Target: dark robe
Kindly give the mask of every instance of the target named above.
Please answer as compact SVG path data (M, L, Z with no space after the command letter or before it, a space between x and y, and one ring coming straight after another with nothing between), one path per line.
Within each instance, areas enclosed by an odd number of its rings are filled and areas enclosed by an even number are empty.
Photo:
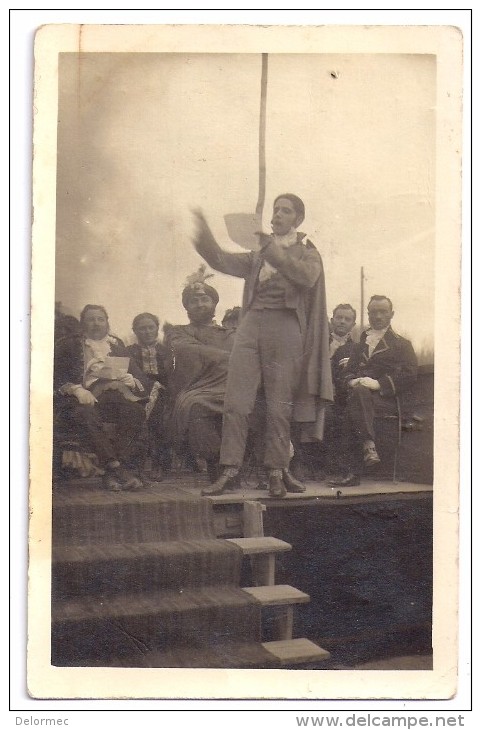
M235 333L217 325L198 325L190 324L170 327L165 343L172 353L172 370L169 376L168 397L168 412L167 416L172 445L178 448L187 443L192 412L195 406L217 417L222 416L229 358Z

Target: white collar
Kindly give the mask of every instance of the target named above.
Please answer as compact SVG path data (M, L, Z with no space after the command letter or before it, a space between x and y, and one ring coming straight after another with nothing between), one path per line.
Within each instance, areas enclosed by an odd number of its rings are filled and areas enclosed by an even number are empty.
M375 330L371 328L366 332L366 340L375 341L375 340L380 341L384 336L389 326L385 328L380 330Z
M297 231L295 228L291 228L286 234L280 235L274 235L274 239L275 243L283 248L287 248L297 242Z
M342 344L346 343L350 337L350 332L343 336L340 336L333 332L331 332L332 339Z

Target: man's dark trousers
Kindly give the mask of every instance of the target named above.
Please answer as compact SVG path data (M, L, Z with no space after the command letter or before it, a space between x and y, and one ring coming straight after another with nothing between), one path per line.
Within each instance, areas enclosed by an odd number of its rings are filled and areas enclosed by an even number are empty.
M96 454L102 467L112 461L117 460L127 463L133 458L137 443L145 416L144 407L137 402L127 401L118 391L106 391L99 396L98 403L94 405L81 405L74 396L63 396L60 402L61 416L69 426L75 424L86 439L90 447ZM117 426L115 435L112 440L107 435L101 425L106 422L113 422Z
M342 449L344 462L349 465L350 470L357 475L361 475L363 468L363 458L362 445L364 441L370 440L375 441L375 418L398 415L397 406L395 398L389 397L383 398L378 391L372 391L364 386L358 384L350 389L344 414Z
M383 398L378 391L372 391L362 385L358 384L351 389L348 396L345 414L351 430L358 438L362 442L368 440L375 441L374 418L397 415L397 407L395 398Z

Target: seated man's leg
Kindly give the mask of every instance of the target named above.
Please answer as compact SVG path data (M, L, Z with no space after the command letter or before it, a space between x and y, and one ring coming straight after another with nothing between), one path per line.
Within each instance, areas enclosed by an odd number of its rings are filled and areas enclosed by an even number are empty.
M374 420L375 414L374 405L373 392L360 384L352 388L347 401L346 411L346 415L351 425L352 430L355 436L362 442L375 439L374 426Z
M343 417L338 424L339 430L337 433L338 439L336 445L336 461L340 472L340 476L329 480L330 486L340 486L345 487L352 486L356 486L360 484L363 468L363 458L362 445L350 419L346 408L343 413Z
M347 402L347 415L352 425L352 431L354 435L362 445L364 465L369 467L381 462L376 451L374 425L376 396L380 397L378 393L358 384L353 387Z
M317 456L318 458L317 469L322 475L338 473L341 467L345 462L345 454L344 443L345 439L343 427L344 419L344 408L335 403L333 406L325 409L325 420L323 440L317 446Z
M148 446L149 454L152 459L152 465L153 475L159 480L163 477L163 472L169 469L170 463L170 444L166 432L165 417L164 419L166 396L164 390L159 390L153 407L147 420L148 432Z
M359 484L362 471L362 466L367 467L377 464L380 460L376 450L375 441L374 419L379 416L396 414L396 405L394 399L385 399L377 392L360 385L356 385L349 394L345 411L344 436L342 441L343 445L346 475L340 480L332 480L332 485L338 484L344 486L351 486Z
M103 429L103 423L101 414L98 405L83 405L79 403L76 398L70 396L66 396L61 405L61 418L65 420L70 424L74 424L79 428L80 436L85 439L91 449L97 455L101 468L107 468L112 463L117 462L117 457L116 450Z
M130 465L139 452L139 441L143 424L145 419L145 413L144 406L137 402L128 401L117 391L106 391L99 396L98 407L104 421L116 424L116 431L114 441L114 447L117 460L123 465ZM134 489L142 487L140 480L126 470L121 470L121 480L127 488ZM135 464L136 468L140 464Z
M189 449L193 456L205 459L209 476L213 482L219 475L219 471L218 467L221 441L222 423L222 415L214 412L201 403L196 403L191 407L189 418L188 443Z

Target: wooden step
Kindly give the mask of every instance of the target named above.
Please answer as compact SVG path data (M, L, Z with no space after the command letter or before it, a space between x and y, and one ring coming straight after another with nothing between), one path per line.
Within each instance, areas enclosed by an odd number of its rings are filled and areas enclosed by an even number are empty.
M276 613L276 634L280 640L291 640L293 635L294 619L294 605L299 604L306 603L310 601L309 595L289 585L269 585L242 589L260 603L263 608L271 607L275 607Z
M275 583L275 578L276 554L289 551L293 548L289 543L274 537L246 537L242 538L227 539L226 541L234 544L241 548L245 556L249 556L251 560L253 573L253 581L256 586L273 586Z
M221 539L185 540L181 541L83 545L75 546L68 545L52 546L52 589L54 600L96 595L112 596L117 594L146 593L158 590L200 588L204 585L238 585L241 571L242 550L237 546Z
M289 543L274 537L246 537L244 538L230 538L225 541L234 544L241 548L244 554L248 556L275 553L290 551L292 547Z
M283 640L266 642L262 643L263 648L270 653L281 666L307 663L325 661L330 658L330 653L309 640L304 638L296 638L298 639Z
M107 596L93 596L52 602L52 663L61 666L69 666L72 661L81 661L86 667L91 660L107 661L112 657L130 655L135 647L143 651L151 649L163 650L180 642L186 643L197 642L216 644L227 637L232 641L261 642L261 607L257 601L241 589L230 586L214 586L195 589L155 591L149 594L138 594Z
M307 639L302 638L288 641L272 641L260 643L232 642L207 644L203 646L172 646L163 651L156 650L142 651L122 656L113 656L107 661L90 661L89 666L144 668L223 668L254 669L279 668L323 662L331 658L328 652ZM71 666L86 666L85 663L81 664L73 661Z
M257 600L263 607L272 606L282 606L305 603L310 601L309 595L289 585L274 585L270 586L264 586L245 588L242 589Z

